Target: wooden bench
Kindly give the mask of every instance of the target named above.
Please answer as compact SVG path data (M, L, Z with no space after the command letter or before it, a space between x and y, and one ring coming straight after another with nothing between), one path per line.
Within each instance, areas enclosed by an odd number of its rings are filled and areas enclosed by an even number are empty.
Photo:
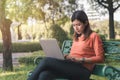
M120 66L116 68L116 67L111 66L104 64L96 64L96 65L92 73L94 75L105 77L109 80L120 80ZM103 41L105 53L105 57L107 57L105 59L117 60L120 61L120 42L116 41ZM65 40L63 43L62 47L61 51L62 49L63 54L68 54L70 51L72 45L72 41L70 40ZM37 57L34 62L35 62L36 66L40 61L41 57ZM56 79L59 80L67 80L65 79ZM119 62L118 64L120 64Z

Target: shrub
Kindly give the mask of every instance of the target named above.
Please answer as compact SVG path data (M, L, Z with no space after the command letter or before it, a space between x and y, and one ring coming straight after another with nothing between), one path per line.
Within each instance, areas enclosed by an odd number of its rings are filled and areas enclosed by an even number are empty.
M31 65L37 64L33 61L38 57L36 56L31 56L29 57L22 57L18 59L18 61L20 64ZM44 57L39 57L39 63L41 58L42 60L43 58Z
M106 40L105 35L101 35L100 33L100 36L103 42L104 41Z
M29 57L22 57L18 59L18 60L20 64L24 64L29 65L30 64L34 64L34 62L35 56L31 56Z
M59 26L59 25L55 24L51 26L51 30L50 35L51 38L56 38L58 41L61 47L61 43L62 44L64 40L68 39L67 33Z
M34 60L38 57L42 58L41 59L45 56L43 51L41 50L39 51L34 51L33 54L25 57L22 57L18 58L19 63L22 64L26 64L27 65L32 64L33 65L34 64Z
M42 49L39 43L40 42L14 42L16 43L12 43L12 52L30 52L37 51ZM1 42L0 44L0 51L1 53L3 49L2 44Z

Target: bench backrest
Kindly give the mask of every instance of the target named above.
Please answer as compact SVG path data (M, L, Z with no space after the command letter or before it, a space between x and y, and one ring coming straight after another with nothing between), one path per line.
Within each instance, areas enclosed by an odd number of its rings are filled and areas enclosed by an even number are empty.
M109 56L110 56L112 57L108 57L111 58L120 60L120 42L116 41L105 41L104 40L103 45L105 52L106 57ZM71 52L70 51L72 45L72 41L70 40L65 40L63 43L62 48L62 52L63 54L67 54ZM117 56L113 56L114 54L117 54ZM111 55L112 55L112 56L111 56Z

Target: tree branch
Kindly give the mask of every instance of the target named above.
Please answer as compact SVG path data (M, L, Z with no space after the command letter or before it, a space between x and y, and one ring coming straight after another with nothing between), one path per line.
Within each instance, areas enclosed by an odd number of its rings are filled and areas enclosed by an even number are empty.
M108 4L107 1L102 0L101 2Z
M103 7L108 9L108 6L107 6L102 3L105 3L106 5L107 2L103 0L102 1L98 0L97 0L98 4L102 5Z
M114 9L113 11L115 12L120 6L120 4L117 4L119 5L115 8Z

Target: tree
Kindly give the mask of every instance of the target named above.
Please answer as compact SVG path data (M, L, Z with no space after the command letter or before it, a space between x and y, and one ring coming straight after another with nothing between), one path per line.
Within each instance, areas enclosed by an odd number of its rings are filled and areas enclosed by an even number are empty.
M105 10L106 8L109 14L109 38L111 39L115 39L115 35L114 26L114 13L120 6L120 0L89 0L92 2L93 6L95 6L96 9L99 10L98 8L101 8L98 6L101 6L105 8Z
M0 12L1 10L0 15L0 28L2 33L3 45L3 70L8 71L12 71L13 70L12 57L12 46L11 48L12 44L11 46L11 39L10 28L11 22L12 24L11 20L5 18L5 6L6 0L0 0Z
M62 15L67 15L69 18L71 16L73 12L77 9L78 6L77 1L79 0L63 0L62 2L61 0L60 7L60 12L64 14Z
M44 15L43 21L45 22L47 20L48 21L52 21L53 24L55 24L55 19L59 19L58 18L60 12L58 11L59 5L60 0L38 0L37 4L38 3L39 3L39 7L38 8L42 10L42 12L46 13Z
M25 3L24 1L27 1L25 0L21 0L26 4L21 5L23 6L18 6L22 8L19 9L17 4L16 3L15 1L17 0L11 0L13 1L9 0L0 0L0 12L1 10L0 15L0 29L2 34L3 44L3 70L7 71L11 71L13 70L12 57L12 48L11 39L10 26L12 22L12 20L16 20L20 22L27 20L28 16L30 15L28 11L26 10L29 10L30 12L30 2L27 0L28 2ZM18 10L20 10L20 11L16 11L16 7ZM29 5L29 6L26 7L26 5ZM6 19L7 16L9 19Z
M22 38L20 29L21 25L27 22L28 16L29 18L32 14L31 9L32 6L30 6L34 3L33 2L32 0L26 0L28 1L24 0L14 0L10 1L12 0L7 0L6 3L7 4L5 8L6 8L6 13L7 11L6 16L7 17L13 21L20 23L19 24L15 26L19 29L17 29L18 31L18 40L21 40Z

